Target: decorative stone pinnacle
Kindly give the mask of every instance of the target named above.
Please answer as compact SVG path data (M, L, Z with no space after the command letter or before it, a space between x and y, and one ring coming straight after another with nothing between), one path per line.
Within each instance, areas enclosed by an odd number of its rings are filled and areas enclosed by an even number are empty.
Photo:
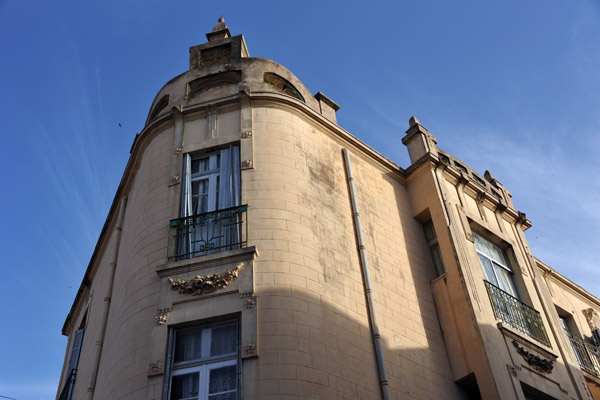
M412 116L411 117L409 121L409 128L415 125L420 124L419 120L416 117Z
M213 27L212 32L221 31L219 30L227 29L224 18L222 15L218 20L218 23Z
M214 26L211 32L206 34L208 41L212 41L225 38L229 38L232 37L226 24L223 16L221 16L218 21Z

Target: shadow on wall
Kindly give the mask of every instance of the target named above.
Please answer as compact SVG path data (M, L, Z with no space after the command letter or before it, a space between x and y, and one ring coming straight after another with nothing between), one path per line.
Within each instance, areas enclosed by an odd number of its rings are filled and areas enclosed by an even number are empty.
M344 308L337 305L324 296L294 286L259 290L259 313L260 355L258 359L244 361L243 384L244 397L252 399L340 399L380 400L381 396L373 344L366 309L360 310L364 312L364 317L349 314ZM403 332L395 332L384 327L381 317L379 323L383 339L383 352L392 398L428 400L467 398L461 388L454 383L443 343L431 347L420 345L410 338L413 325L407 326Z

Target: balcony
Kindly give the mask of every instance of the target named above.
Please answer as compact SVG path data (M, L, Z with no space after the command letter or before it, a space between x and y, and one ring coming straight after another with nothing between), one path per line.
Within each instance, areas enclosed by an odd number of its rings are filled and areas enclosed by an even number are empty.
M62 391L58 400L71 400L73 388L74 386L77 370L76 369L72 369L66 381L65 380L65 385Z
M569 339L577 359L580 365L581 369L599 378L600 378L600 348L593 345L567 331L565 332Z
M488 281L484 281L486 285L487 290L496 319L501 322L549 347L550 347L550 342L541 318L539 312L499 288Z
M170 222L168 253L168 260L178 260L187 259L228 250L239 249L247 246L248 227L247 222L247 205L243 205L215 211L172 220Z

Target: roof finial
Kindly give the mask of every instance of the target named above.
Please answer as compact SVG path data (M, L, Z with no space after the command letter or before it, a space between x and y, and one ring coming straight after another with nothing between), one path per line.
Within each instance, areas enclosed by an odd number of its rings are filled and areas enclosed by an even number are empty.
M212 41L220 39L227 38L231 37L229 30L226 24L223 16L221 16L218 21L214 26L211 32L206 35L209 41Z

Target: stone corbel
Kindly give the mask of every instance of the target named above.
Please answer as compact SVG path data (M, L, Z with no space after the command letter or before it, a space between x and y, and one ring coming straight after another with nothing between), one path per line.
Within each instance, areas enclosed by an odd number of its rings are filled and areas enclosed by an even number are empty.
M503 215L507 208L506 205L502 204L503 203L498 203L496 207L495 213L494 213L497 220L498 225L501 232L505 233L503 218Z
M463 171L460 171L460 176L457 183L456 190L462 207L467 207L465 198L464 189L469 180L468 179L465 175Z
M483 204L485 200L486 196L485 191L480 191L482 192L479 192L476 198L476 202L480 216L483 221L488 222L487 219Z

